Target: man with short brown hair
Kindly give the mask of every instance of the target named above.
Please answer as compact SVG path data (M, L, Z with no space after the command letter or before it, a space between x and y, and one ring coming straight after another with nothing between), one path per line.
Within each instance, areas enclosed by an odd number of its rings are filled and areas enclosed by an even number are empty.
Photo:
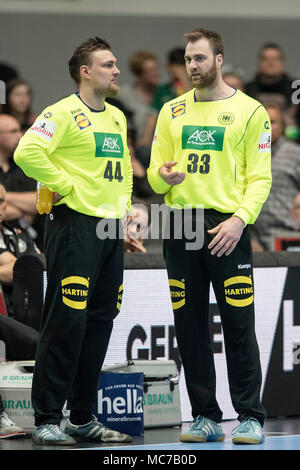
M156 135L153 141L148 177L153 190L161 194L165 193L165 203L181 218L182 238L178 237L174 229L170 239L164 239L164 252L172 299L178 292L173 286L180 286L184 295L183 303L172 302L173 307L177 340L183 367L194 420L189 430L182 433L180 439L185 442L223 441L225 437L221 427L222 413L216 399L216 382L213 353L209 333L209 287L212 282L220 313L226 350L228 378L233 406L237 413L240 424L233 434L233 443L259 444L264 441L263 427L265 412L260 400L261 372L258 347L254 327L253 267L250 238L247 225L254 222L269 192L271 184L270 129L269 117L261 104L241 92L228 86L222 79L223 45L219 33L201 28L185 35L187 42L185 53L186 66L193 90L165 104L158 118ZM191 247L191 231L186 232L185 214L192 210L193 227L204 219L204 232L198 234L203 240L202 246Z
M77 92L46 108L21 140L15 154L15 161L25 172L48 187L55 194L52 212L46 217L45 234L45 246L48 282L32 387L33 406L35 410L36 429L33 433L33 442L42 445L74 445L76 440L110 442L129 442L131 437L106 428L92 416L97 396L98 377L105 357L114 321L120 309L120 295L123 278L124 241L122 237L119 221L131 207L132 169L127 144L127 132L126 119L122 112L105 101L106 97L116 96L119 92L117 61L107 42L97 37L87 40L78 47L69 62L70 73L78 86ZM103 239L98 235L98 225L107 222L116 227L116 232ZM64 433L60 428L63 407L67 398L71 416Z

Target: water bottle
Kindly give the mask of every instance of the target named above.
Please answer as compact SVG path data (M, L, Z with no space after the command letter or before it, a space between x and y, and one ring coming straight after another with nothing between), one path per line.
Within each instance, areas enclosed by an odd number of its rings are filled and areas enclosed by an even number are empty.
M45 185L39 182L37 183L36 198L36 208L39 214L44 214L44 213L48 214L51 212L53 203L53 192L48 189Z

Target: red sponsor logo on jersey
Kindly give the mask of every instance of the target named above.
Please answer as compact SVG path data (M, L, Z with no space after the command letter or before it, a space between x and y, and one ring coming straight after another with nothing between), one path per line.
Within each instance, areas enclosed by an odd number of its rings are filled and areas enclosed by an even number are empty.
M269 143L265 143L263 144L259 144L259 150L267 150L265 149L270 150L271 148L271 144Z
M34 131L51 138L53 137L53 132L49 131L46 127L36 125L31 128L31 131Z

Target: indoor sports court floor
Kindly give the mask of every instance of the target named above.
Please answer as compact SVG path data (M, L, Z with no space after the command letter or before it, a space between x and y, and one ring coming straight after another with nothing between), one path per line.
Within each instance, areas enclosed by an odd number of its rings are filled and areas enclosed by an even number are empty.
M236 421L224 421L222 425L225 436L225 441L220 443L179 443L179 436L181 432L181 428L177 427L171 428L164 428L146 429L143 436L134 436L132 442L127 444L115 444L79 443L75 446L69 447L44 447L33 445L30 436L20 438L0 439L0 450L55 450L55 451L68 449L82 451L92 450L117 451L123 450L130 451L155 451L159 452L170 451L176 451L223 450L245 450L249 451L254 450L300 450L300 417L295 418L279 418L266 420L264 428L266 439L264 443L260 445L233 445L231 439L231 431L239 423ZM184 430L189 427L189 423L182 423L182 429Z

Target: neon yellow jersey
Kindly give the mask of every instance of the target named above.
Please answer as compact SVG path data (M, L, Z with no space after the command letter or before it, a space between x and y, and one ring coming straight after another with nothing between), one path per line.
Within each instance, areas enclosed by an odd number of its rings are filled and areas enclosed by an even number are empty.
M271 188L271 126L268 114L260 103L238 90L230 98L213 101L195 102L194 89L176 99L172 100L164 105L159 115L151 153L151 160L148 172L148 179L154 191L158 193L166 193L165 201L168 206L174 206L182 208L187 205L214 209L223 213L233 213L241 218L245 224L254 223ZM173 186L166 184L159 174L159 169L166 161L175 161L179 163L171 170L187 173L185 179L181 184Z
M110 218L119 218L124 216L126 209L131 207L132 178L132 171L131 160L127 146L127 127L125 115L117 108L105 102L105 111L93 111L84 103L77 94L73 94L46 108L31 127L21 139L14 155L14 159L27 175L46 185L51 191L56 192L64 196L56 205L64 204L77 211L91 216Z

